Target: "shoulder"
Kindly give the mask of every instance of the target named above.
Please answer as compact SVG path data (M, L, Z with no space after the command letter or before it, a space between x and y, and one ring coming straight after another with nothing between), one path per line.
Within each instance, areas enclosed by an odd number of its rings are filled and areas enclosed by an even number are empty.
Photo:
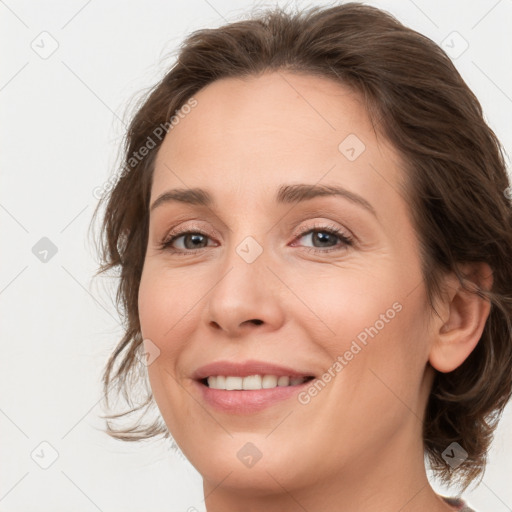
M456 512L476 512L476 511L468 506L465 501L460 498L447 497L443 497L444 500L449 504L455 507Z

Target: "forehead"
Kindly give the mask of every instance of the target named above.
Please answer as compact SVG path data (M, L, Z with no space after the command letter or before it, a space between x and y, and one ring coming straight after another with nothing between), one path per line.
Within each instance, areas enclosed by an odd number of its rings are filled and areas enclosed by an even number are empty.
M207 186L219 191L226 190L228 183L239 191L244 190L270 189L284 182L330 182L344 183L363 191L370 181L381 187L387 183L397 183L400 160L391 146L375 132L360 95L328 78L279 71L243 78L225 78L214 82L198 92L194 97L197 103L167 134L158 152L153 179L152 199L166 188L173 186Z

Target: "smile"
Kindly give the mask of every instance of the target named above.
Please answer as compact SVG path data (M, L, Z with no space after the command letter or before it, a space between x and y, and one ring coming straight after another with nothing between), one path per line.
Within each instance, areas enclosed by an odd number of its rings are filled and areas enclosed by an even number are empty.
M220 412L239 415L252 414L297 396L315 377L313 372L300 363L295 367L287 367L268 361L254 360L236 361L218 360L197 368L191 375L196 395L203 404Z
M272 389L278 387L296 386L314 378L312 377L298 377L267 375L252 375L244 377L238 376L220 376L210 376L202 382L212 389L225 390L251 390Z

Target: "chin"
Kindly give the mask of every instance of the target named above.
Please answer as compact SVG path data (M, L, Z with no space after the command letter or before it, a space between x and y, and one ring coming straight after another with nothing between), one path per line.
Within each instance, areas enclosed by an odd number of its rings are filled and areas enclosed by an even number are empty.
M291 444L287 445L286 449L266 439L267 433L259 436L251 435L237 435L230 437L223 443L213 443L210 447L201 442L201 452L185 453L188 459L205 480L216 486L221 482L223 487L256 492L283 492L279 484L289 488L294 487L293 483L297 484L302 478L306 479L306 475L301 476L298 471L304 462L299 466L295 454L299 450L294 450Z

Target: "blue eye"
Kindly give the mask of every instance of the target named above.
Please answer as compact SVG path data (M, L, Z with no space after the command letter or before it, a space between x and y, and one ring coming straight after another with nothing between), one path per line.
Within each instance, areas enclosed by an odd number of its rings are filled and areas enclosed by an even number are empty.
M339 240L345 246L349 246L353 245L353 240L335 227L317 227L313 229L310 229L300 234L297 238L300 239L308 237L313 245L310 249L313 249L313 252L328 252L339 249ZM321 248L326 248L329 250L321 250ZM315 246L315 243L320 244Z
M299 240L309 236L313 247L304 247L308 252L323 253L342 250L354 244L353 238L345 234L334 226L315 226L299 233L294 240ZM207 234L200 231L194 231L190 230L170 234L160 245L160 249L179 255L185 255L199 252L200 250L208 248L208 240L212 238ZM181 239L181 247L175 247L176 242Z
M162 249L169 249L173 252L180 252L206 248L206 246L202 245L204 241L208 239L208 235L204 233L196 231L186 231L184 232L178 233L172 236L163 242L161 246ZM181 238L183 238L184 247L176 249L173 246L174 243ZM187 244L187 241L191 243Z

